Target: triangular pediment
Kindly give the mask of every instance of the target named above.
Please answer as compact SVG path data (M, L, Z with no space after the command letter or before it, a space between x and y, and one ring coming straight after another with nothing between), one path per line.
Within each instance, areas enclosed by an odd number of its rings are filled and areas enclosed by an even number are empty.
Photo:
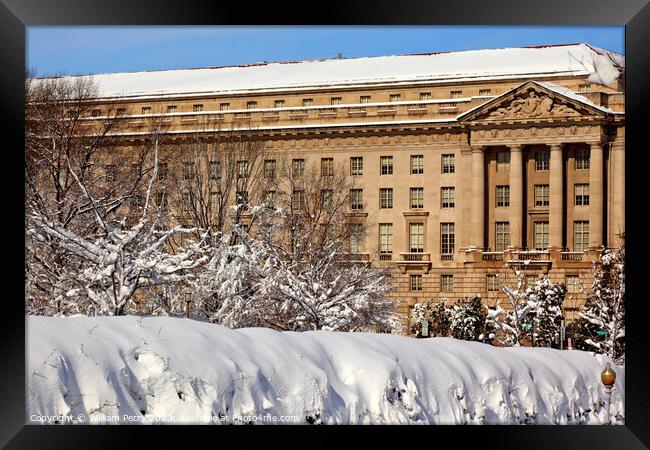
M458 120L463 122L472 121L498 122L507 121L530 120L575 119L583 117L606 116L609 112L603 108L590 102L585 98L572 93L566 89L546 83L545 84L529 81L459 116Z

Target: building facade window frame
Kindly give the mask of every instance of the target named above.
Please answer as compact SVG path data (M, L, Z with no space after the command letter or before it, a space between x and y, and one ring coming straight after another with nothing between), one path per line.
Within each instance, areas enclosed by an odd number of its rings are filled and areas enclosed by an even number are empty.
M455 208L455 186L441 186L441 209Z
M455 154L442 154L441 157L441 170L443 174L448 173L455 173Z
M380 156L380 175L392 175L393 173L393 156Z
M510 205L509 201L510 197L510 185L496 185L496 207L509 207Z
M363 157L356 156L354 157L350 157L350 172L352 176L359 176L363 175Z
M455 253L455 223L451 222L444 222L440 224L440 251L441 255L449 255Z
M415 174L415 175L424 173L424 155L411 155L410 158L410 171L412 175Z
M393 188L380 188L379 193L379 209L393 209Z

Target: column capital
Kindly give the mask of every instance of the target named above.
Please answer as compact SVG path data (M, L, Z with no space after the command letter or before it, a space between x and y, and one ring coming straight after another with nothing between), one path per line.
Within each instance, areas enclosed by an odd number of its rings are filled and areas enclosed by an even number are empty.
M513 145L508 145L509 150L512 152L522 152L523 148L523 145L521 144L511 144Z
M472 153L483 153L484 149L484 146L480 145L471 145L471 149Z
M548 144L550 148L551 151L562 151L565 144L561 143L551 143L553 144Z

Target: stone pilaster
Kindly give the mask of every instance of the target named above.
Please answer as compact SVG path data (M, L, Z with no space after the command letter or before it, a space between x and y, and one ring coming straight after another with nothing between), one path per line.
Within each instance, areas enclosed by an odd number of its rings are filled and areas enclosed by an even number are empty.
M603 150L601 142L590 144L590 179L589 188L590 202L589 225L589 245L590 249L597 250L603 245L603 224L604 220L603 215L604 210L603 181L604 166L603 161Z
M523 227L523 174L522 145L512 145L510 149L510 231L511 247L515 249L522 249Z
M473 194L472 227L473 231L471 245L481 252L484 248L484 200L485 196L484 187L485 182L484 163L484 150L482 146L472 146L472 154Z
M563 225L564 221L563 212L563 195L564 165L563 160L562 145L553 143L550 147L550 164L549 187L549 248L557 250L563 248Z
M609 213L611 217L610 225L612 229L610 234L612 237L613 244L617 246L622 244L618 235L625 232L625 137L624 135L625 131L622 127L617 130L617 137L612 146L612 159L614 164L613 177L613 196L612 209Z

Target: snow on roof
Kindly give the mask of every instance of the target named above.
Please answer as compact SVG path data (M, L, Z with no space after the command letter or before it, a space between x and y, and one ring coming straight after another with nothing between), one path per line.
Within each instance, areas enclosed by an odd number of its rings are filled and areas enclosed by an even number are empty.
M542 82L536 81L535 83L540 85L554 92L558 93L567 97L571 99L582 103L588 105L601 111L610 114L614 113L614 111L608 108L603 107L594 103L590 100L583 96L577 94L568 89L549 82Z
M382 83L426 82L527 77L540 77L558 75L593 75L593 82L612 82L624 67L624 56L583 44L553 46L478 50L443 53L318 60L285 63L261 63L241 66L102 74L93 76L98 84L102 97L134 96L168 96L184 94L229 94L256 91L269 91L287 89L305 89L329 86L347 86Z

